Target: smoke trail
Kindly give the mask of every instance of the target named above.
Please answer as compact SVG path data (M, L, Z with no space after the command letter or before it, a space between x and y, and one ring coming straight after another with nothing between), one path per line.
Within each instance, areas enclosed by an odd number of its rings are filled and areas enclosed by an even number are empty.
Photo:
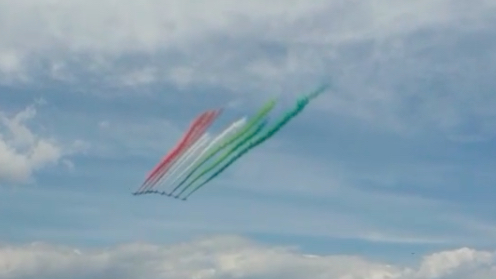
M175 149L167 159L162 162L160 166L156 175L151 179L146 187L141 191L144 193L150 193L157 192L150 189L155 187L158 182L170 168L174 165L178 158L180 158L184 152L185 152L197 141L207 128L212 122L215 117L215 113L210 113L192 133L188 137L184 144L177 149Z
M141 193L143 193L157 182L159 176L163 174L164 170L169 167L174 158L178 157L185 149L189 148L192 142L196 140L202 131L202 127L206 125L209 121L215 114L215 111L211 110L206 112L204 116L201 120L196 123L192 129L188 131L186 136L181 140L180 144L175 146L161 162L154 168L153 175L148 178L145 182L145 187L142 187Z
M203 123L205 119L212 111L205 111L194 119L190 124L188 129L170 152L166 154L160 162L154 167L145 180L141 186L134 194L138 194L140 192L145 188L146 188L151 179L154 178L164 164L175 154L174 152L182 147L188 140L197 128Z
M142 191L149 192L153 192L147 189L153 188L158 181L159 181L172 165L176 162L178 157L182 154L193 144L197 141L204 132L208 129L223 110L224 109L218 109L210 111L208 116L204 118L202 122L193 132L187 139L180 148L173 151L167 159L163 161L158 169L158 174L153 177L148 184Z
M199 127L195 134L191 137L191 139L182 150L180 150L177 156L173 158L172 159L169 165L160 170L161 171L157 178L155 180L154 184L151 188L155 187L157 182L161 180L162 178L168 171L172 166L174 166L177 161L181 156L184 153L194 144L197 142L200 137L201 137L214 121L218 114L214 114L211 118L209 118L203 126Z
M182 177L195 166L195 164L199 162L204 156L206 154L225 140L225 139L230 137L241 129L246 123L247 118L243 117L233 123L211 141L209 145L204 149L202 151L199 155L195 157L195 160L186 167L184 169L170 184L174 184L178 179ZM177 190L178 186L170 193L166 195L170 196L173 192Z
M211 171L220 164L224 161L237 150L247 143L252 139L259 134L266 125L268 121L266 118L261 123L256 126L256 128L247 135L239 142L227 151L220 157L208 167L199 174L186 186L180 192L176 197L177 198L189 188L197 181L206 174Z
M233 163L244 155L249 151L265 141L271 137L285 125L293 118L303 111L310 101L315 98L326 90L328 86L326 85L320 88L312 93L299 99L298 100L296 105L293 109L289 111L264 134L252 141L245 147L241 150L225 164L221 168L200 184L182 199L185 200L191 195L203 186L213 179L219 175Z
M214 156L220 151L243 136L245 134L256 124L268 114L274 107L276 103L276 99L272 99L265 103L262 107L249 121L241 130L231 136L207 153L193 168L188 174L174 189L169 195L171 195L185 183L203 164L209 160Z
M202 151L204 146L208 144L210 140L210 135L206 133L201 136L199 140L190 147L184 154L179 157L177 162L172 166L167 174L163 177L161 181L158 182L159 186L164 184L179 171L180 171L183 166L192 158L198 157L198 153Z

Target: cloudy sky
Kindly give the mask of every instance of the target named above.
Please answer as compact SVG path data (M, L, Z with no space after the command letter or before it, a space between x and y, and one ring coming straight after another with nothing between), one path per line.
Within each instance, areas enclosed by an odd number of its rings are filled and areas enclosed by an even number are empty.
M347 0L253 0L249 1L121 0L0 0L0 267L0 278L16 279L99 278L141 279L178 278L217 279L231 278L452 279L487 279L496 277L496 203L496 109L496 2L491 0ZM245 157L186 202L153 195L132 196L146 174L180 136L193 117L203 110L224 106L226 110L213 128L213 133L237 118L253 113L261 103L276 95L280 101L275 114L292 105L297 95L312 90L325 81L332 87L278 134Z

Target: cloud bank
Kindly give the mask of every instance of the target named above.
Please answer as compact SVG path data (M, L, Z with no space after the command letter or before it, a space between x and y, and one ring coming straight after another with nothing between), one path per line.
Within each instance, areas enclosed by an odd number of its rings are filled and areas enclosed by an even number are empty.
M101 249L83 250L40 243L35 243L22 246L0 246L0 277L7 279L25 279L90 278L153 279L166 278L225 279L229 278L250 279L260 278L287 279L325 278L362 279L490 279L496 275L495 253L466 248L444 251L424 256L416 266L403 266L379 262L357 256L337 255L306 255L297 250L284 247L273 247L259 244L238 236L217 236L169 246L164 246L136 243Z
M318 103L321 108L336 115L354 118L374 126L408 135L424 132L436 133L455 141L485 141L493 138L496 125L496 98L493 93L496 58L492 50L496 45L494 26L496 6L493 1L479 0L468 2L459 0L357 1L315 0L272 1L270 5L261 0L247 2L218 0L195 4L178 0L117 1L48 0L26 1L0 3L0 18L9 23L0 25L0 34L10 39L0 42L0 79L8 83L56 80L86 86L95 85L92 91L102 95L110 94L103 84L122 88L160 84L189 89L202 88L201 95L213 88L218 92L260 98L273 93L292 94L315 87L319 82L332 81L333 93Z

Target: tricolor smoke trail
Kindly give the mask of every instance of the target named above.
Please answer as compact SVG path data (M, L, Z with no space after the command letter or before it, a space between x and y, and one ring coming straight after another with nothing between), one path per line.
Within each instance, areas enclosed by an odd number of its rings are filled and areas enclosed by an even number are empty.
M222 109L215 110L210 110L203 113L194 120L189 129L182 138L180 142L176 145L172 151L166 155L162 161L155 167L138 191L134 194L140 194L146 191L155 185L157 181L161 179L164 174L171 166L183 152L198 140L205 131L213 122L216 118L222 111Z
M178 150L183 147L194 132L199 126L203 124L204 120L209 114L212 111L205 111L194 119L190 125L188 129L183 135L182 137L169 153L166 154L163 158L152 170L149 174L144 182L135 194L142 192L144 188L146 188L151 179L155 177L161 167L169 162L171 157L175 156Z
M203 182L197 186L188 194L182 199L185 200L195 192L210 181L219 175L231 165L240 158L252 149L264 142L266 140L270 138L292 119L304 110L311 100L315 98L324 92L328 87L326 84L314 92L306 96L300 98L297 102L296 106L285 114L283 116L273 127L268 130L263 134L251 141L233 157L228 161L219 169Z
M166 184L169 179L171 178L187 164L190 159L195 158L200 154L204 148L209 142L211 137L207 132L201 136L199 140L190 147L184 154L179 157L177 161L169 170L157 184L158 185L162 185Z
M214 148L206 154L204 156L192 169L186 176L173 190L169 195L171 195L185 183L194 173L200 169L200 167L213 157L220 151L239 139L248 132L254 126L261 120L267 116L274 107L276 103L275 99L272 99L265 103L262 107L249 121L246 125L245 125L239 131L228 138L224 141L219 144L216 148Z
M183 149L182 149L178 152L177 156L173 157L169 164L161 169L160 170L160 174L156 176L154 184L149 188L151 188L155 186L155 185L164 175L175 163L179 157L191 147L205 132L212 124L220 113L221 113L222 109L220 109L215 111L209 116L211 117L206 118L204 125L200 126L194 133Z
M228 150L221 156L209 166L206 168L199 174L186 186L182 190L176 197L177 198L183 193L204 175L211 171L220 164L233 154L240 148L260 133L269 120L265 119L260 123L250 132L245 136L236 144Z
M194 161L184 168L184 170L170 183L173 184L191 170L198 162L204 158L204 155L211 151L212 149L217 147L221 143L231 136L239 131L246 123L247 118L243 116L243 118L238 120L233 123L222 132L210 142L208 146L204 149L201 152L194 160ZM178 187L168 194L162 193L170 196Z

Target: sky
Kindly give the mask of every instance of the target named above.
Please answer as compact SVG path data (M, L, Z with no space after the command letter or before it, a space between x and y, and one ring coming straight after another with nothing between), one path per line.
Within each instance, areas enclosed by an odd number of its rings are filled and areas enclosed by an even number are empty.
M119 0L0 0L0 249L0 279L106 278L133 279L315 278L368 279L487 279L496 277L496 204L496 189L496 91L496 2L487 0L375 0L353 1L323 0L255 0L247 1ZM185 202L157 195L132 196L147 173L174 144L199 112L225 106L225 111L211 128L213 134L240 117L252 115L267 99L278 97L274 118L293 105L297 97L312 90L327 82L331 87L270 140L252 151Z

